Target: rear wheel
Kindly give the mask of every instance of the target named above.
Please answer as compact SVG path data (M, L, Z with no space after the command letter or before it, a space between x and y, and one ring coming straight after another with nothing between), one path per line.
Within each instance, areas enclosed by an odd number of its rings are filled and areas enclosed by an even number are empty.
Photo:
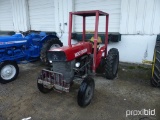
M47 51L52 48L58 48L63 46L63 44L60 40L56 38L54 38L47 40L43 45L42 50L41 48L40 58L42 62L43 63L47 65L49 65L49 62L47 56Z
M157 41L154 53L153 62L152 68L152 72L151 85L155 87L159 87L160 85L160 66L159 68L160 64L160 41Z
M80 107L84 107L88 106L91 102L92 98L93 98L95 85L94 80L90 77L88 77L84 79L80 86L78 93L77 100L78 104Z
M0 69L0 83L3 83L4 84L12 81L16 79L19 73L19 68L16 62L10 61L6 61L2 63L1 62Z
M119 54L118 50L119 49L114 48L110 49L106 58L105 69L105 75L107 79L113 79L117 76L119 61Z

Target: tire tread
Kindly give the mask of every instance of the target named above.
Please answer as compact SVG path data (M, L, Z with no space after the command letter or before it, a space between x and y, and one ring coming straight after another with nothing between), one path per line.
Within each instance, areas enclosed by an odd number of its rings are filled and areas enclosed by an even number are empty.
M155 49L156 57L154 53L155 59L155 63L153 65L154 69L152 78L151 79L151 85L155 87L160 87L160 43L158 40L156 43Z
M113 48L109 50L108 53L107 58L106 56L105 70L105 75L107 79L114 79L116 77L117 71L115 75L113 72L113 68L114 62L117 58L118 59L118 63L117 66L119 63L119 54L118 49L114 48ZM117 68L118 70L118 67Z
M49 62L47 58L47 52L51 46L51 45L56 44L60 44L58 45L63 46L63 44L59 39L55 38L52 38L48 40L43 44L42 50L41 48L40 58L42 62L43 63L47 65L49 64Z

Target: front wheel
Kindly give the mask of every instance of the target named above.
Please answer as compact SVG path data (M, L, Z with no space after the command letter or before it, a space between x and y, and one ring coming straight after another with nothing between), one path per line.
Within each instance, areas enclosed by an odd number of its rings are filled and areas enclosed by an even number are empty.
M16 79L19 73L19 68L16 62L8 61L4 61L6 62L1 63L0 68L0 83L4 84L7 83L8 83Z
M40 75L37 80L37 86L40 92L44 93L44 94L48 93L52 91L52 88L50 88L50 89L45 86L42 84L38 82L38 81L40 77Z
M90 77L86 77L88 78L85 78L81 84L78 92L77 101L79 106L81 107L85 107L89 105L93 97L95 85L94 80Z
M44 85L37 82L37 86L40 92L44 93L44 94L48 93L52 91L52 89L45 88Z
M113 79L117 76L119 61L119 54L118 49L114 48L113 48L109 50L108 53L107 58L106 56L105 70L105 75L107 79Z

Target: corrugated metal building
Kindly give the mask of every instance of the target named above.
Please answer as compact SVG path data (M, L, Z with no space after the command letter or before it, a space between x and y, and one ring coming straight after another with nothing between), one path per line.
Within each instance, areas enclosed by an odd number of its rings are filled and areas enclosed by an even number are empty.
M17 31L15 32L22 31L32 30L51 31L56 31L60 35L63 31L63 35L61 38L65 45L67 43L68 23L68 14L70 11L93 10L101 10L109 13L110 17L109 18L109 32L117 32L121 34L121 41L116 43L110 43L108 48L114 47L118 48L120 52L120 61L127 62L133 62L142 63L142 59L152 60L153 52L157 34L160 34L160 0L97 0L39 0L0 0L0 31ZM79 17L75 17L74 20L74 32L80 32L82 28L81 27L81 21ZM87 27L86 25L88 31L93 31L94 25L94 18L87 18ZM100 17L100 22L99 31L104 33L104 19Z

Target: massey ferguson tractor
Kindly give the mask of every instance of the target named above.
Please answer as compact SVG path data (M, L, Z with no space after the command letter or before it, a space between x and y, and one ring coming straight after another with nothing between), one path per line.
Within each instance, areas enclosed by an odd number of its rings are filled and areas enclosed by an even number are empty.
M60 47L63 45L59 39L56 35L48 35L44 32L32 31L26 31L28 32L23 32L9 36L1 36L0 39L0 83L7 83L12 81L16 79L19 73L19 68L17 64L21 63L25 63L33 61L40 59L38 58L40 57L43 63L47 64L49 63L47 58L46 56L46 52L51 48Z
M48 52L48 59L51 64L52 62L52 66L51 68L43 69L40 74L37 80L37 84L39 91L43 93L47 93L51 91L53 89L57 91L63 92L69 92L71 85L75 82L79 80L81 81L81 84L78 92L77 99L78 105L82 107L89 105L93 97L95 85L94 79L93 78L96 73L98 67L103 67L103 71L107 79L113 79L116 77L118 69L119 59L119 53L117 49L115 48L110 49L107 55L108 33L108 24L109 14L106 13L98 10L93 10L95 11L88 11L70 12L69 15L69 29L68 46L58 47L60 48L51 48ZM76 44L71 44L72 34L72 16L75 15L82 16L83 20L83 37L82 41ZM94 42L87 41L85 38L86 27L86 17L90 17L92 16L96 16L95 23ZM100 43L98 43L98 32L99 16L101 16L105 17L106 21L104 27L105 25L105 45L99 48L96 46Z

